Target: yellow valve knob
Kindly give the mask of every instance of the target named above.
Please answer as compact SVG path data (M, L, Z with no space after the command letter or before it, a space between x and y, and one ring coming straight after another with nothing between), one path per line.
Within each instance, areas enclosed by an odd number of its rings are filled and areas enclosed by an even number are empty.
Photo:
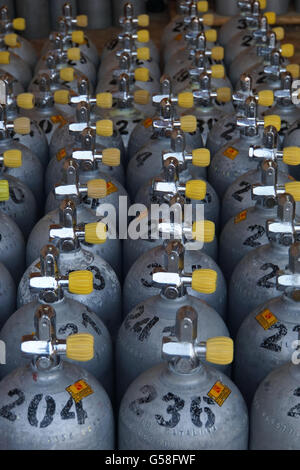
M211 42L216 42L217 40L217 31L214 29L210 29L205 31L205 35L206 41Z
M67 51L67 56L68 60L75 61L79 61L81 56L79 48L73 47L74 48L69 48Z
M110 120L100 120L96 122L96 133L98 136L107 137L111 137L113 134L113 122Z
M74 271L69 274L69 292L74 294L81 295L88 295L93 292L93 274L91 271L85 270L77 270L79 271Z
M89 180L87 183L87 191L88 197L95 199L103 198L106 197L107 193L107 185L105 180L103 179L92 179L94 180Z
M179 106L183 108L192 108L194 104L194 100L193 95L191 92L183 92L178 94L178 106Z
M8 200L9 200L9 184L7 180L0 180L0 202L4 202Z
M107 92L102 92L104 93L98 93L96 96L96 102L97 106L103 109L111 109L113 104L113 98L111 93Z
M216 338L211 338L206 341L206 360L211 363L222 365L230 364L233 362L234 350L234 344L232 339L228 337L214 337Z
M102 155L102 163L107 166L114 167L120 166L120 162L121 156L120 150L117 148L108 148L103 150Z
M4 152L3 157L4 162L4 166L10 168L18 168L22 166L22 152L18 149L12 149Z
M149 81L149 75L150 77L149 71L150 70L144 67L140 67L136 69L135 69L134 73L134 77L136 81L146 82Z
M138 60L147 61L150 59L150 49L147 47L137 48L137 58Z
M0 51L0 64L5 65L11 64L10 63L10 53L7 51Z
M4 40L6 46L11 47L16 47L18 43L18 36L16 34L12 33L10 34L5 35Z
M220 79L224 78L225 74L225 70L223 65L217 64L211 66L211 74L212 78L219 79Z
M275 127L278 132L280 131L281 127L281 120L280 116L276 115L269 115L264 117L264 127L272 126Z
M62 69L61 69L59 73L60 73L60 78L62 81L71 82L74 80L74 76L75 72L73 68L71 67L66 67Z
M20 31L24 31L26 28L26 22L24 18L15 18L12 22L13 29Z
M77 26L82 27L84 28L88 26L88 16L86 15L78 15L76 18Z
M208 14L204 14L202 18L203 18L203 24L206 26L212 26L214 22L214 15L212 14L206 13Z
M263 90L258 92L258 104L262 106L267 107L272 106L274 102L274 94L272 90Z
M300 182L296 181L292 182L290 182L285 184L285 191L290 194L291 194L295 201L298 202L300 201Z
M31 93L22 93L17 96L17 106L23 109L25 109L30 110L34 108L35 104L35 98L33 94Z
M201 167L208 167L210 163L210 152L208 149L204 148L200 148L192 150L192 163L194 166Z
M295 166L300 164L300 147L296 147L294 146L292 147L287 147L283 149L283 162L288 165Z
M193 233L193 239L200 242L206 243L210 243L214 240L215 234L215 226L214 222L206 220L202 220L204 221L197 221L193 223L192 231Z
M86 224L85 227L85 242L92 244L104 244L107 238L107 229L106 224L105 224L101 222L96 222L94 223Z
M85 40L84 33L85 32L78 30L72 32L72 42L73 42L80 45L83 44L84 44Z
M191 115L185 115L187 116L182 116L180 119L180 126L182 131L185 132L191 133L196 131L197 127L197 121L195 116Z
M186 182L185 196L190 199L197 200L202 200L205 198L207 186L205 181L203 180L191 180Z
M293 57L294 53L295 53L295 49L293 44L283 44L281 47L281 55L286 58L290 58Z
M200 13L204 13L208 11L208 1L198 1L197 4L197 11Z
M288 64L286 67L286 71L290 73L291 74L293 79L298 79L300 75L300 66L297 64Z
M149 31L145 29L144 29L137 32L137 38L138 42L144 43L148 43L150 38Z
M265 13L264 14L264 15L267 19L269 25L272 25L276 23L276 13L274 12L267 12Z
M277 28L273 28L272 30L275 34L276 35L276 39L277 41L281 41L283 40L285 36L285 32L284 28L280 27L275 27Z
M66 354L67 358L73 360L81 362L86 362L94 358L94 336L90 334L86 333L79 333L77 334L69 335L66 340Z
M216 90L217 94L217 101L221 102L222 103L226 103L230 101L231 99L231 89L228 87L221 87Z
M260 7L263 11L265 9L267 5L267 1L265 0L258 0L260 5Z
M61 90L56 90L54 93L54 102L57 104L65 105L69 103L70 98L70 94L68 90L63 90L63 89Z
M145 14L142 14L137 17L138 22L138 26L141 27L148 27L150 22L149 19L149 15Z
M200 270L195 270L192 274L192 289L200 293L211 294L215 292L216 290L217 278L217 274L214 270L208 269L198 269Z
M220 61L224 59L224 48L220 46L216 46L211 49L211 58L214 60Z
M14 129L15 133L23 135L25 135L29 134L31 130L31 126L30 119L26 117L19 117L14 120Z
M150 97L150 93L146 90L136 90L134 93L134 101L136 104L145 105L149 103Z

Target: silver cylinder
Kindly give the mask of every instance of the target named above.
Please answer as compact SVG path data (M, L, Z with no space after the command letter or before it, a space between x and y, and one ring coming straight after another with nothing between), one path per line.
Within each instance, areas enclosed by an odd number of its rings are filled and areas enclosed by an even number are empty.
M278 15L282 15L287 13L289 9L290 0L268 0L267 3L267 7L268 11L273 11Z
M220 15L227 16L234 16L239 14L239 11L238 4L237 0L216 0L215 5L216 3L216 13Z
M111 26L112 22L112 8L110 0L78 0L78 9L80 14L84 14L88 16L88 29L103 29Z
M50 17L49 4L48 0L16 0L16 5L17 15L26 19L26 29L24 32L24 37L31 39L42 38L47 37L50 33Z

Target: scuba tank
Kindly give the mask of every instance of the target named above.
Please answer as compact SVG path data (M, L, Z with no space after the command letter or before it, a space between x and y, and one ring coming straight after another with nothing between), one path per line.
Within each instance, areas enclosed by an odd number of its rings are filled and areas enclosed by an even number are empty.
M220 238L219 259L219 263L226 279L229 280L232 274L234 269L242 258L254 249L262 246L268 243L268 240L265 229L267 220L276 217L277 211L277 199L279 195L286 192L292 195L295 201L299 201L299 189L298 182L290 182L282 184L277 184L277 162L270 160L263 168L264 172L262 181L262 184L256 184L252 185L252 198L256 200L256 205L245 210L230 219L226 224L222 231Z
M67 358L75 361L86 362L92 360L94 353L94 339L92 335L85 333L71 335L62 340L58 340L56 334L56 313L50 305L42 305L37 310L34 321L35 327L35 333L22 338L21 347L21 352L27 356L29 363L14 370L1 381L0 390L2 410L0 423L1 437L0 448L8 450L35 450L39 449L58 450L76 449L80 450L109 450L114 448L114 419L110 399L100 383L87 371L75 363L71 363L61 360L61 356L65 354ZM17 405L18 420L14 411L10 411ZM41 416L37 409L44 408L46 403L44 412ZM12 397L18 397L13 406Z
M16 304L16 286L14 281L11 275L8 270L4 265L5 264L0 263L0 295L1 309L1 313L3 317L7 318L14 313ZM1 371L3 365L1 363Z
M1 6L0 11L0 35L3 40L3 37L8 51L12 52L23 60L27 64L32 68L34 67L37 61L38 57L35 49L32 44L21 35L16 34L15 31L23 32L26 28L26 22L24 18L16 18L13 20L9 19L15 16L11 14L6 6Z
M171 138L171 150L162 152L162 162L163 172L158 176L152 179L141 187L137 193L135 198L135 202L144 204L150 210L152 204L162 204L167 200L169 200L180 192L184 197L186 192L184 187L180 188L183 183L187 183L191 179L196 179L205 183L205 195L203 199L186 200L186 203L194 205L195 211L198 204L203 204L204 213L206 219L211 220L216 224L216 228L218 231L219 215L219 200L214 190L204 179L207 176L200 171L210 164L210 155L208 149L195 149L191 152L185 151L184 138L184 134L180 131L173 131ZM192 167L189 163L192 163Z
M159 52L153 41L150 39L148 30L144 29L149 27L149 16L145 14L135 15L136 11L132 2L128 2L124 5L123 14L119 18L119 24L122 29L122 32L118 34L113 34L112 37L104 46L101 53L101 61L106 61L107 57L113 56L118 50L118 48L122 42L125 34L134 35L135 43L136 47L139 48L145 47L145 45L149 48L150 56L154 62L159 63L160 57Z
M50 32L50 17L49 2L46 0L31 0L27 2L23 0L15 0L17 14L26 20L26 28L25 37L29 39L37 39L44 38L48 36Z
M78 269L86 269L90 271L94 274L94 291L85 295L78 296L77 300L81 302L97 314L104 322L112 334L115 335L121 319L121 290L119 281L115 273L109 264L97 255L82 248L79 241L81 237L82 230L74 230L72 224L75 219L76 208L73 200L64 200L61 206L62 211L65 218L64 225L51 225L49 228L49 240L54 242L57 246L59 250L59 255L57 259L57 265L62 275L64 275ZM23 276L18 289L18 305L19 307L33 300L36 297L30 292L29 288L28 279L32 273L38 273L37 276L42 276L40 264L37 259L27 269ZM88 231L92 239L105 238L105 232L103 224L97 225L93 223L90 234L89 226L84 232ZM87 239L85 234L85 240L89 243L90 238ZM71 228L71 230L66 230L66 228Z
M226 3L222 0L216 0L216 12L218 15L235 17L239 12L238 0L232 0L226 1Z
M295 204L293 198L288 194L283 194L278 197L277 218L273 220L268 220L266 224L266 230L269 243L259 247L253 250L244 257L236 266L231 277L229 287L229 300L228 323L231 332L235 336L242 322L251 311L259 305L277 295L276 284L273 280L280 269L285 269L288 262L288 257L289 247L299 231L299 224L295 218Z
M248 418L246 405L236 386L224 373L205 363L203 359L214 364L231 364L233 357L233 344L230 338L222 337L212 338L199 342L198 337L202 332L197 319L197 309L183 305L176 314L175 334L162 337L162 359L166 361L156 365L139 376L128 388L121 403L119 414L119 450L137 449L166 450L198 449L214 450L247 449L248 441ZM171 407L174 400L177 413L170 416ZM182 432L178 433L176 427L180 428Z
M77 161L69 159L64 163L64 175L63 180L55 189L55 207L46 204L45 215L36 225L29 236L27 246L27 267L39 256L40 250L44 244L46 244L49 238L49 226L60 222L59 217L59 207L63 198L72 199L76 205L77 224L95 223L101 221L101 217L96 215L90 208L90 202L93 198L100 199L105 193L105 188L103 184L103 180L93 180L85 184L78 181L78 175L79 171ZM84 239L81 239L81 244L85 250L93 250L102 257L114 268L116 272L120 272L121 268L121 251L120 241L115 237L110 235L110 228L112 224L111 222L108 227L108 236L104 244L96 245L87 244Z
M204 220L204 214L203 207L196 208L196 214L192 213L188 210L189 206L184 198L179 193L169 200L166 200L163 210L158 213L155 209L152 211L145 210L145 205L137 205L136 211L141 213L130 222L128 229L129 236L124 238L123 249L123 263L124 273L126 274L135 261L143 254L155 247L163 245L165 239L176 236L177 232L181 233L180 228L182 224L190 232L192 229L192 236L198 241L202 243L201 249L215 260L217 257L218 246L217 241L214 237L214 224L208 221L208 226L213 229L204 238L203 231L198 232L197 228L199 220ZM200 184L196 184L193 188L194 191L197 185L199 190ZM186 212L183 211L185 205Z
M267 0L268 4L268 8L275 12L278 15L284 15L288 12L289 8L290 2L289 0Z
M76 271L69 278L65 276L56 277L54 272L56 248L49 245L41 250L47 253L45 257L40 258L48 264L42 268L46 277L48 275L57 281L52 284L44 278L42 284L41 279L31 278L29 282L35 286L30 288L39 294L38 299L23 306L8 318L1 314L1 322L3 326L0 332L0 339L6 343L6 362L0 370L1 379L17 367L25 365L28 361L22 356L19 350L14 350L17 339L34 331L34 317L33 312L46 305L50 306L55 310L58 340L64 340L72 334L82 333L94 335L94 358L84 365L84 369L95 376L101 382L110 397L113 392L113 367L112 344L107 328L97 315L82 304L77 301L64 296L64 289L68 288L72 292L79 293L87 277L91 280L91 291L93 281L89 271ZM69 362L78 365L78 361L65 359ZM73 276L78 276L79 280L75 289L76 281ZM2 321L7 318L5 323Z
M163 75L160 80L160 93L156 94L152 96L152 105L157 111L153 113L136 125L131 134L128 145L128 159L133 158L139 150L153 140L161 144L158 150L159 155L164 150L169 143L170 134L175 126L186 132L186 144L192 148L203 147L203 140L200 134L200 129L195 130L195 132L188 132L189 127L185 121L186 118L179 120L181 115L185 115L183 108L187 109L193 105L193 96L189 93L180 93L177 95L173 94L171 80L168 75ZM153 125L157 120L160 125Z
M0 211L11 217L21 230L26 240L37 220L37 204L31 190L23 183L18 179L5 173L7 168L16 168L22 166L22 153L18 150L12 150L5 151L0 157Z
M43 194L43 168L38 157L27 147L17 141L15 135L17 134L26 135L31 132L31 127L30 120L26 117L18 117L12 121L6 119L6 104L0 104L0 125L1 129L0 134L0 154L2 154L6 151L11 150L17 150L19 156L22 152L22 166L6 168L6 173L19 179L22 183L26 184L33 193L36 201L39 206L42 204ZM0 97L0 102L4 101Z
M211 270L202 269L187 273L179 267L182 258L183 246L175 241L169 244L169 261L167 271L163 268L155 268L151 277L151 283L159 289L159 294L148 298L137 305L133 309L125 318L119 331L116 346L116 366L117 394L119 399L123 396L130 383L146 370L160 362L159 346L165 333L173 331L173 324L178 308L185 306L193 306L198 313L198 321L201 325L201 340L204 340L212 334L220 336L229 336L227 328L218 313L205 303L193 295L188 295L186 289L187 285L196 291L208 294L213 293L216 287L216 273ZM229 373L231 368L225 367L219 367L222 371ZM198 276L198 282L194 281Z
M234 88L242 72L251 73L253 69L260 70L264 68L265 64L265 58L267 58L274 49L278 49L283 59L282 63L283 67L289 64L289 60L294 54L294 46L291 44L285 44L279 45L276 39L276 33L280 37L278 32L270 31L264 37L264 43L256 48L253 47L252 51L248 51L248 55L241 52L231 64L228 71L228 75Z
M72 21L72 24L75 19L76 21L75 25L78 26L83 27L83 24L78 25L78 21L80 24L80 17L76 17L77 13L77 0L52 0L50 4L51 25L51 29L56 31L59 26L59 18L63 15ZM87 21L87 17L85 20L85 25Z
M78 9L80 13L85 15L88 17L88 21L89 29L104 29L110 27L112 24L112 13L111 9L112 5L110 0L77 0L78 5Z
M236 116L239 115L245 114L246 104L247 97L254 97L258 105L258 114L260 117L264 107L272 106L274 102L274 95L272 90L262 90L257 93L254 93L254 89L252 83L252 77L247 74L241 74L239 85L235 93L232 94L232 101L235 108L235 112L230 114L226 114L219 119L213 126L209 132L207 138L206 145L213 155L221 148L229 142L238 139L240 135L240 131L236 124Z
M0 68L2 72L6 72L13 76L14 79L18 80L26 90L32 78L32 73L29 65L23 61L20 57L13 53L5 50L1 50L0 53ZM0 49L1 47L1 40L0 42Z
M260 383L272 370L290 361L294 351L294 346L293 342L297 341L299 334L299 284L297 280L299 273L299 242L291 245L289 252L289 266L285 269L276 273L276 281L277 296L273 297L261 304L245 318L238 332L236 341L235 380L247 402L250 406L254 394ZM282 295L278 296L282 290Z
M227 289L223 274L213 259L198 248L200 242L207 241L212 224L204 220L203 225L199 222L197 227L200 234L202 229L204 237L194 240L190 240L188 227L177 227L178 233L174 232L174 237L177 241L177 245L182 247L182 251L183 267L186 272L192 272L193 269L200 267L206 269L212 269L217 272L217 282L215 292L210 294L194 291L189 287L187 287L187 293L196 297L204 301L218 312L223 319L226 317L226 309ZM153 248L149 250L137 259L128 272L123 285L123 306L124 314L128 314L136 305L153 296L159 294L159 289L152 285L152 274L154 269L159 268L166 268L171 263L172 247L175 244L170 240L165 240L163 245ZM170 230L172 224L166 224L165 230Z
M12 218L7 215L0 210L0 262L7 268L15 282L18 283L24 272L25 268L25 241L22 232Z
M229 186L240 176L256 167L256 163L248 158L250 145L260 145L262 138L262 128L271 126L280 131L281 122L279 116L267 116L262 119L258 117L258 105L255 97L250 96L246 99L244 112L236 116L236 124L240 133L240 137L231 141L219 149L212 158L211 164L208 170L208 179L217 192L220 197L224 195Z
M250 207L255 205L255 201L251 197L251 188L254 183L263 183L263 176L268 167L269 161L272 160L278 163L281 159L285 164L296 165L300 164L300 150L296 147L288 147L283 149L283 151L279 151L277 142L278 140L276 128L270 126L265 128L263 138L263 146L251 146L249 149L249 158L259 162L256 169L243 174L232 183L224 194L222 201L222 226L224 226L229 219ZM286 172L277 170L277 182L280 184L286 183L292 179Z

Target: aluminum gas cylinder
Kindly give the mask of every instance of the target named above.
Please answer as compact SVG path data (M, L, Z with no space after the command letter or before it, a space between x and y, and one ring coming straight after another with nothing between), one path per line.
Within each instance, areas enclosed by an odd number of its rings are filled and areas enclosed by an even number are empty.
M189 240L187 226L182 233L175 233L174 237L178 241L165 240L164 244L151 249L139 257L129 270L125 279L123 287L123 304L124 314L128 314L136 305L153 296L159 294L159 288L152 285L152 274L154 269L159 268L166 269L171 266L172 248L177 244L179 248L183 247L183 251L178 259L183 261L183 267L186 272L191 272L196 268L212 269L217 272L217 283L215 292L210 294L193 291L189 286L186 293L197 297L206 302L220 314L224 319L226 315L226 309L227 289L223 274L213 259L198 248L200 240ZM203 229L204 235L210 230L211 224L206 221Z
M39 293L38 299L23 306L10 317L1 314L1 322L3 326L0 332L0 339L6 343L6 364L1 368L0 377L3 378L17 367L27 364L26 358L22 357L21 352L14 349L19 337L31 334L34 329L34 312L46 304L55 309L56 315L57 335L60 340L64 340L72 334L83 333L93 334L95 354L93 359L84 364L84 368L101 382L108 394L112 397L113 387L113 372L112 343L107 328L96 314L79 302L64 296L64 289L74 290L74 277L62 278L52 285L43 278L39 284L34 277L29 282L35 286L30 288ZM44 259L48 266L43 266L44 276L51 276L55 279L53 253L49 252ZM91 277L89 271L73 272L73 276L81 276L81 287L78 283L76 292L80 293L80 289L87 277ZM73 364L75 361L66 359ZM6 323L2 322L6 317ZM75 364L79 365L76 360Z
M0 212L0 263L3 263L16 283L18 283L22 276L25 269L25 241L22 233L18 226L10 217L1 211Z
M78 9L80 13L86 15L88 18L88 25L89 29L104 29L110 27L112 23L112 10L111 12L112 5L109 0L78 0Z
M93 273L94 277L94 291L77 297L77 300L81 302L97 314L104 322L108 328L111 334L116 335L121 318L121 289L117 276L109 264L97 255L82 248L77 235L76 230L72 230L74 236L69 238L60 232L56 225L51 225L49 231L49 239L54 241L60 250L57 259L58 268L63 276L75 270L82 269L87 269ZM23 276L18 289L18 307L35 299L35 295L30 292L28 280L32 273L37 273L41 276L41 269L39 260L35 260L27 269ZM73 215L75 210L75 204L71 201L65 200L64 216L69 217Z
M11 275L8 270L4 265L5 264L0 263L0 292L1 312L3 317L7 318L14 313L16 305L16 286L14 281ZM0 359L1 369L2 367L2 362Z
M249 158L253 159L259 163L255 170L251 170L237 178L229 187L225 193L222 200L221 222L223 226L232 217L240 213L250 207L255 205L255 201L251 197L251 190L252 184L259 184L264 182L264 175L268 167L270 160L274 160L278 163L281 159L285 164L298 165L300 161L299 159L300 155L297 147L288 147L283 149L283 151L278 150L277 138L275 128L269 127L264 129L263 146L251 146L249 149ZM287 170L287 166L286 169L282 168L282 170L277 172L277 182L281 185L292 180L285 170Z
M286 192L290 194L294 197L295 201L299 201L299 186L297 182L291 182L280 184L276 183L277 175L277 163L274 161L269 161L265 171L263 183L252 185L252 198L256 199L256 205L245 210L228 220L220 235L219 262L221 268L227 280L229 280L232 274L234 269L242 258L251 251L268 243L266 231L266 221L277 216L277 199L279 195Z
M224 0L217 0L216 3L216 13L220 15L227 16L234 16L238 15L239 11L238 2L235 0L231 0L224 2Z
M20 0L16 0L16 9L18 16L25 18L26 22L26 28L25 37L32 39L44 38L48 36L50 32L50 19L49 2L46 0L32 0L26 1Z
M212 280L216 272L209 270L195 270L188 274L179 270L177 286L171 281L172 273L178 271L169 265L167 273L163 268L156 268L151 277L153 285L159 289L160 293L143 301L134 307L132 311L126 316L118 334L116 349L116 362L117 394L119 398L123 396L129 384L143 372L160 362L160 346L164 333L171 332L178 308L188 305L195 308L198 313L198 322L202 323L202 332L204 340L213 333L220 336L229 336L228 330L220 316L209 306L198 298L187 294L186 285L199 292L213 293L215 289L215 283L216 277ZM180 255L178 248L173 245L174 259ZM197 284L191 280L197 277L204 279ZM225 372L230 373L230 368L219 367ZM138 325L146 325L142 328L138 328ZM187 277L183 283L183 276ZM136 361L139 356L140 360Z
M295 204L292 197L288 194L283 194L278 197L278 211L277 218L268 220L266 224L266 231L269 243L255 249L242 258L240 262L236 265L231 277L229 287L229 300L228 323L231 332L235 336L239 327L248 314L259 305L277 295L276 284L276 276L279 270L285 269L288 263L288 259L289 247L297 237L299 226L297 219L295 221Z
M61 360L61 355L66 354L67 358L85 362L91 360L94 354L93 335L82 333L69 336L65 340L57 341L56 332L55 313L51 306L45 305L39 308L35 317L35 333L23 338L21 344L21 352L27 355L29 364L16 369L3 379L0 386L1 402L2 406L11 409L11 397L17 397L18 416L13 412L6 413L2 411L0 425L2 438L0 445L1 449L20 450L54 449L59 450L76 449L87 450L114 449L114 422L111 402L106 392L94 376L81 367ZM41 417L37 410L46 404L45 414Z
M241 394L228 376L211 366L204 363L204 359L215 364L229 364L233 358L233 344L230 338L222 337L212 338L200 342L196 336L202 334L195 309L185 306L177 312L175 334L163 337L162 342L162 359L167 362L156 365L142 374L130 385L123 398L119 414L119 448L123 450L136 449L176 450L183 449L227 449L247 449L248 441L248 418L246 406ZM176 403L176 413L170 417L168 413L172 402ZM182 433L175 432L177 427L181 429ZM211 355L212 350L217 353Z
M260 383L271 371L280 366L291 361L299 335L299 285L297 278L299 271L299 242L291 245L289 255L289 264L287 269L279 271L276 276L277 296L261 304L246 317L238 331L236 340L235 381L250 406L254 394ZM281 296L279 291L284 291Z
M249 147L252 145L260 145L262 137L262 128L270 125L279 131L281 124L279 116L267 116L264 118L259 118L257 114L258 108L257 102L255 97L250 96L246 100L244 113L240 115L238 114L236 120L236 124L240 132L240 138L231 141L222 147L213 155L211 164L208 170L208 179L221 198L227 189L238 177L252 169L256 169L256 162L249 160Z
M5 50L1 50L0 53L0 67L1 71L6 72L10 74L17 80L18 80L25 89L27 88L32 78L32 74L30 66L26 63L20 57L13 53Z
M277 14L280 15L284 15L288 12L289 8L290 2L289 0L267 0L268 8L269 9L273 11Z

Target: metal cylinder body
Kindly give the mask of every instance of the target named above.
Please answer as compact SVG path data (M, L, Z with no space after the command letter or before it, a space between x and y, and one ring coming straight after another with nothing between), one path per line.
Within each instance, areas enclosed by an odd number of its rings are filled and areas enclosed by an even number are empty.
M110 27L112 23L112 11L111 13L112 4L111 0L77 0L78 4L78 10L80 14L84 14L88 16L88 29L102 29Z
M50 32L51 28L50 21L49 0L16 0L16 5L17 15L26 19L26 29L24 33L25 37L31 39L35 39L44 38L48 36Z

